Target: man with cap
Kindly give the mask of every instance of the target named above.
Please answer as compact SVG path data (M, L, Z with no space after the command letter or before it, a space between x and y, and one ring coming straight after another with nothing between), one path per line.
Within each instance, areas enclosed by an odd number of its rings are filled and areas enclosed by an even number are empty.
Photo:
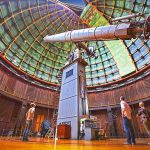
M125 100L123 96L121 96L120 99L121 110L123 121L124 129L126 133L127 143L125 144L131 144L135 145L136 144L134 132L131 121L132 120L131 113L131 109L127 102L125 102Z
M31 103L30 105L30 109L27 111L26 116L26 123L25 128L23 134L23 139L21 140L25 141L28 141L28 134L29 134L32 123L34 117L35 109L35 105L36 107L35 103Z

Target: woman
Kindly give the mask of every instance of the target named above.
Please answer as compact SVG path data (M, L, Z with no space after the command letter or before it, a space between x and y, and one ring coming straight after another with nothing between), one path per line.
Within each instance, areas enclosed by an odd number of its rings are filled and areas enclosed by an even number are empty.
M142 102L140 102L139 105L138 114L137 112L137 117L139 117L141 122L142 122L143 125L149 137L150 137L150 111L144 107L144 103ZM149 142L148 144L150 144Z

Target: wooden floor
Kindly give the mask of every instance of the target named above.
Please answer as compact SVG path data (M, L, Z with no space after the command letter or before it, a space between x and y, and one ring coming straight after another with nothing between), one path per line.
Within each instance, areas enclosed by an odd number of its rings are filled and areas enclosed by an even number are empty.
M21 138L2 138L1 136L0 141L0 150L150 150L150 145L146 144L148 143L148 139L137 139L137 145L127 145L123 144L125 141L125 139L113 139L101 140L93 141L75 140L57 140L56 145L54 144L54 140L50 139L51 140L46 139L42 140L39 138L30 138L29 142L23 142L19 139Z

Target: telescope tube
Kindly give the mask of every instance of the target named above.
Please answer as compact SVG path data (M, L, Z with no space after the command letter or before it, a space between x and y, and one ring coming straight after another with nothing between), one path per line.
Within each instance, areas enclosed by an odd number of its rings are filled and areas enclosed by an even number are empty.
M45 36L44 39L45 42L80 42L91 41L108 40L122 39L122 40L134 38L136 37L136 34L140 32L140 35L143 31L142 29L138 27L134 27L134 31L133 29L132 31L133 27L131 23L127 24L128 23L121 23L123 24L113 25L105 26L93 28L89 28L76 30L66 32L58 34L52 35L48 36L50 35Z

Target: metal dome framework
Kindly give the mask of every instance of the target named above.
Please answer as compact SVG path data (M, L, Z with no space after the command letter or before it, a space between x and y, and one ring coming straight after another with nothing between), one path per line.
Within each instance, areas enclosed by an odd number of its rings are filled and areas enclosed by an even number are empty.
M35 79L53 85L59 85L58 79L59 69L65 65L67 54L75 49L75 43L60 43L50 44L44 43L43 38L48 34L54 34L76 29L108 25L111 18L113 18L139 12L149 14L150 12L150 4L149 0L126 0L122 1L118 0L94 0L90 1L83 11L80 17L65 5L62 3L49 0L7 0L9 1L2 0L0 3L0 38L1 36L0 45L0 54L1 58L8 62L14 67ZM146 67L149 66L150 60L150 39L144 41L142 38L134 39L122 41L112 41L108 43L108 41L90 42L86 45L95 47L98 59L90 58L85 54L83 56L89 64L86 69L87 86L99 86L114 82L122 79L130 74L137 72ZM126 65L126 68L122 67Z

